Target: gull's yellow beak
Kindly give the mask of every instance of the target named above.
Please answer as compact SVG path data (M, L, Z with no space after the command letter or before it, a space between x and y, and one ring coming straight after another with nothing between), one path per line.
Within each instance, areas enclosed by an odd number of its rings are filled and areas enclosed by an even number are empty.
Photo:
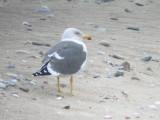
M83 39L90 40L92 40L92 37L90 36L84 36Z

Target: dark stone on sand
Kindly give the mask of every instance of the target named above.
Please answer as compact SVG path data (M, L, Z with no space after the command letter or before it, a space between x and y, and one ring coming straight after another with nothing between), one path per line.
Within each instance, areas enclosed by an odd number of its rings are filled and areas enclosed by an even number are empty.
M118 20L118 17L117 16L113 16L109 19L114 20Z
M140 28L136 26L128 26L127 29L138 31L140 30Z
M32 31L34 29L31 27L27 27L27 30Z
M93 79L94 78L99 78L101 76L97 75L94 75Z
M117 59L123 59L124 61L124 57L120 55L116 54L111 54L113 55L108 55L110 56Z
M124 72L117 71L114 75L116 77L123 76L124 74Z
M152 61L159 62L159 60L155 58L154 60L152 57Z
M132 12L129 8L125 8L124 11L130 13L128 12Z
M138 6L144 6L144 4L140 2L139 2L134 3Z
M113 77L112 73L108 73L110 74L107 74L107 78L112 78Z
M32 43L33 45L46 46L51 46L49 43L45 42L33 41Z
M151 67L147 67L147 71L152 71Z
M68 106L62 107L65 109L70 109L70 105L66 105Z
M130 78L133 80L139 80L137 81L141 80L137 77L134 76Z
M46 20L46 18L40 18L40 20Z
M44 55L43 51L40 51L37 53L43 56Z
M102 2L111 2L115 0L113 0L102 0Z
M20 86L19 89L25 92L29 92L29 88L24 87Z
M10 61L9 60L8 68L15 68L14 64Z
M148 61L149 61L153 58L151 56L146 56L148 57L141 58L140 60L145 62Z
M111 99L108 97L104 97L104 99Z

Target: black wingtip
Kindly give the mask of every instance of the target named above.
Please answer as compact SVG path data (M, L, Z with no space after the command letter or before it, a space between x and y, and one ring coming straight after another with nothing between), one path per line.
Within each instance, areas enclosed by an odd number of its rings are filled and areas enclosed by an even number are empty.
M46 75L50 75L52 74L48 72L47 68L46 68L42 69L42 70L32 74L34 76L41 76Z
M38 72L31 74L34 76L40 76L40 73Z

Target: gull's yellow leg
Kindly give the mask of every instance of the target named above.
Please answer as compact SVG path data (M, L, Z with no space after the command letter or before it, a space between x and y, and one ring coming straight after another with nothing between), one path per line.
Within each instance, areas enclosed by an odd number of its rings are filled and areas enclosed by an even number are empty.
M59 85L59 77L57 77L57 84L58 92L61 92Z
M70 79L70 94L73 94L72 88L73 80L73 76L71 76Z

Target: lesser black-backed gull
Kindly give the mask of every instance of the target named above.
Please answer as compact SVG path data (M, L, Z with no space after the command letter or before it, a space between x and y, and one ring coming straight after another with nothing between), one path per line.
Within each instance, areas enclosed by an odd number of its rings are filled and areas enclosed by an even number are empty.
M87 49L85 44L83 43L83 39L91 40L91 37L89 36L85 36L80 30L73 28L67 28L64 32L62 36L61 42L58 43L46 53L42 62L42 66L40 68L38 72L32 74L35 76L52 75L57 77L57 83L58 91L61 92L59 85L59 77L69 75L70 77L70 93L73 94L72 88L73 78L73 74L77 73L81 68L83 68L86 62Z

